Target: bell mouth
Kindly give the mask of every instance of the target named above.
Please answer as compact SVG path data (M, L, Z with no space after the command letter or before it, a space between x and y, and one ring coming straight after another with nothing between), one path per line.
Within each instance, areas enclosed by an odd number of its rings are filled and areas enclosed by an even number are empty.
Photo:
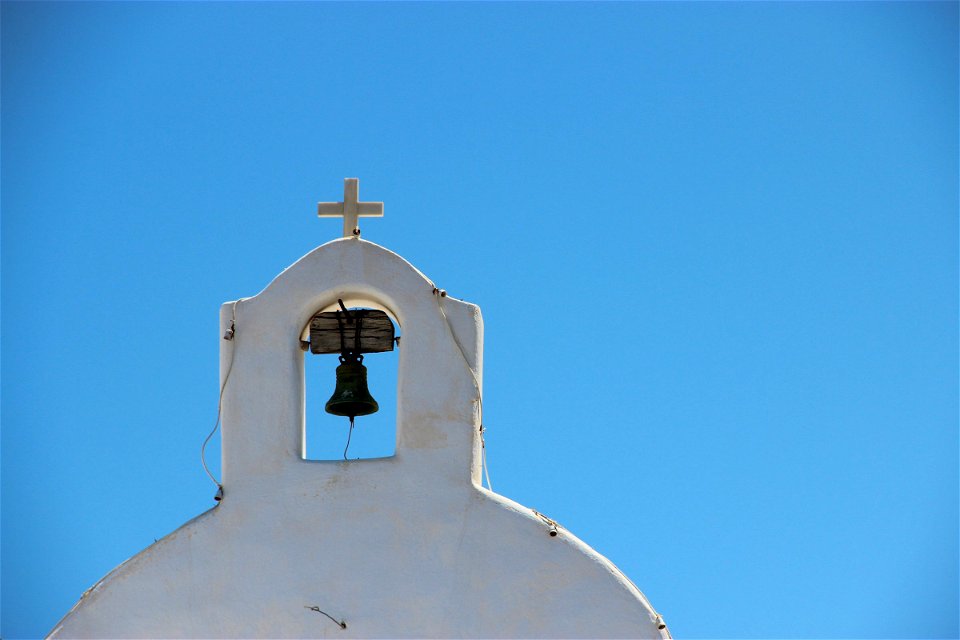
M352 418L360 416L370 415L378 411L379 407L375 400L371 403L339 403L332 405L328 403L325 408L326 412L334 415Z

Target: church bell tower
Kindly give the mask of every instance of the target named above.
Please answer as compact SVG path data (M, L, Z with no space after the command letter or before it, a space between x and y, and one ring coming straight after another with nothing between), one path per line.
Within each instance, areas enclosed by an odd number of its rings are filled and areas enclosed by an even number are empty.
M361 237L359 219L383 214L383 203L359 201L358 180L346 179L343 202L318 204L318 215L343 217L343 235L307 253L252 297L225 303L220 310L220 389L222 424L222 469L217 504L114 569L90 589L50 633L50 638L450 638L670 638L666 625L636 586L607 560L552 519L493 492L483 484L484 450L482 423L483 325L479 306L450 297L402 257ZM399 351L397 389L373 389L373 395L396 393L396 451L391 457L360 460L305 460L305 359L311 353L340 353L341 367L388 346ZM327 409L352 420L377 404L356 367L338 377ZM390 334L384 321L402 329L402 341Z

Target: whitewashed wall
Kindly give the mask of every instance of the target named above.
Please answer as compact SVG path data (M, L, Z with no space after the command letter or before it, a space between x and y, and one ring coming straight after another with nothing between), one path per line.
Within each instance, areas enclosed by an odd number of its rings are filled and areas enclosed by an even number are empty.
M221 307L221 330L226 332L235 317L235 339L221 342L221 382L228 377L223 399L222 457L224 500L120 566L87 592L51 633L50 638L229 637L317 638L388 637L669 637L656 613L638 590L614 566L564 529L551 536L551 525L533 512L480 486L479 394L482 377L482 321L478 306L435 294L433 283L395 253L358 238L344 238L319 247L283 272L260 295ZM304 461L304 370L299 339L313 313L334 307L339 297L349 306L368 306L387 310L403 328L399 359L396 455L387 459L348 461ZM345 629L313 608L346 623Z

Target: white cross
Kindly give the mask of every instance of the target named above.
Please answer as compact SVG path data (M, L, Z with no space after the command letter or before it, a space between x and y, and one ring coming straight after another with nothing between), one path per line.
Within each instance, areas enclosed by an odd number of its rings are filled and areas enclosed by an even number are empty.
M318 217L343 217L343 237L360 237L358 217L380 217L384 215L383 202L359 202L359 180L355 178L345 178L344 183L344 202L318 202Z

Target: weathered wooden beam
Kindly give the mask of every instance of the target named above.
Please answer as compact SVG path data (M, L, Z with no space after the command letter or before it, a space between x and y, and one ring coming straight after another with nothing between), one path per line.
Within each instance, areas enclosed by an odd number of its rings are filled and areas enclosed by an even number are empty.
M313 354L340 353L345 348L356 353L375 353L393 350L395 342L395 328L393 323L384 311L369 309L354 309L349 311L351 317L347 317L343 312L339 311L317 313L310 321L310 349ZM359 350L356 349L357 323L359 323ZM341 326L343 331L341 340Z

